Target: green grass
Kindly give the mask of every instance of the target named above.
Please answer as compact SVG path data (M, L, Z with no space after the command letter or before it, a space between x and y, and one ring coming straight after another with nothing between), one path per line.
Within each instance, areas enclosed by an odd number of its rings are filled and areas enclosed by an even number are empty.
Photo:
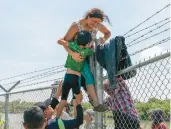
M113 119L109 119L111 118L104 120L105 124L107 127L106 129L113 129L114 125L114 123ZM151 129L151 121L141 121L141 125L143 129ZM168 122L163 122L166 124L167 128L168 129L170 129L170 123Z

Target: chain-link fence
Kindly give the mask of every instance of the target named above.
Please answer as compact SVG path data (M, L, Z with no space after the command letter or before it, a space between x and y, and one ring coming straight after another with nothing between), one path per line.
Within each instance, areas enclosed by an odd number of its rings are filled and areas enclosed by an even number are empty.
M108 126L106 127L111 129L115 126L119 127L118 121L126 125L123 127L131 128L130 125L134 126L134 124L129 124L130 120L127 119L131 117L124 116L126 115L124 114L118 114L122 117L117 117L117 112L122 111L120 112L125 112L131 116L135 114L134 110L135 109L130 106L126 107L125 104L129 105L130 103L131 105L131 101L129 98L130 96L126 96L130 93L122 93L125 92L131 92L131 97L134 102L134 106L137 112L140 122L140 126L144 129L151 129L152 125L152 122L153 112L159 112L161 111L163 113L156 114L155 118L160 120L162 121L163 120L167 127L168 128L170 128L170 122L169 124L170 118L170 94L171 96L170 89L170 73L171 75L170 68L170 57L164 56L163 57L164 54L162 55L154 58L147 61L142 62L132 67L133 68L137 67L136 72L137 70L137 75L125 81L125 83L128 87L130 89L120 89L116 92L112 92L112 94L116 94L117 95L113 95L109 96L109 98L113 98L108 100L111 104L110 106L116 109L117 108L118 110L110 112L104 114L104 124ZM126 72L134 70L128 68L128 69L124 71ZM119 102L120 101L120 105L114 104ZM124 95L125 99L122 98L121 95ZM120 99L124 101L123 104L121 100ZM125 72L121 72L120 74L124 73ZM117 101L117 96L119 96ZM116 119L122 119L120 120L116 121L118 120ZM131 109L126 109L126 108L130 108ZM111 94L110 91L109 94ZM120 126L122 126L121 123ZM126 85L121 85L124 86ZM115 119L115 124L114 122Z
M117 121L122 122L122 124L128 126L128 128L131 128L130 120L128 120L129 116L137 113L140 120L140 124L143 129L150 129L152 125L151 112L156 109L159 109L163 111L163 119L168 129L170 126L169 122L170 118L170 73L171 75L170 68L170 61L169 53L164 54L140 63L131 67L120 73L131 71L136 69L137 75L129 79L124 82L125 86L127 86L128 90L121 89L116 92L115 91L112 93L117 95L110 95L110 92L104 92L104 101L108 100L110 104L111 111L106 111L108 112L103 113L103 128L112 129L116 126L118 126ZM52 86L45 86L47 87L35 88L33 87L29 89L24 88L19 90L14 90L10 93L9 93L8 114L9 129L17 129L22 128L23 112L26 108L30 107L36 103L47 99L48 98L52 97L52 92L55 93L55 91ZM6 93L0 95L0 105L1 119L3 122L5 115L5 99ZM93 107L88 102L89 100L87 95L83 90L83 104L84 111ZM131 100L132 99L135 103L134 106L136 110L135 112L129 114L128 111L132 112L132 107L126 107L130 110L126 110L123 105L125 104L131 105ZM123 97L128 98L123 103L115 102ZM70 92L68 102L70 103L72 99L72 96ZM73 115L72 104L70 104L71 108L71 116ZM132 96L130 100L128 97L130 97L128 93ZM122 105L117 107L116 103ZM124 115L128 112L128 116ZM116 99L118 96L118 100Z

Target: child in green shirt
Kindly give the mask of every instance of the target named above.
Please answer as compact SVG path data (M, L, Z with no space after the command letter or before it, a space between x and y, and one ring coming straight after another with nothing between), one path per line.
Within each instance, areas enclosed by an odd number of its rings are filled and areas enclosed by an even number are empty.
M57 113L56 117L60 117L62 111L64 107L67 103L67 99L70 89L72 89L73 93L74 95L75 93L75 97L79 96L81 94L80 90L81 78L81 72L83 67L84 59L88 56L92 55L93 52L90 47L90 43L92 40L92 38L90 32L86 31L80 31L79 33L78 31L76 42L68 42L62 39L58 40L58 44L65 46L67 46L72 50L79 53L83 57L83 61L79 62L75 61L68 53L68 55L65 66L67 69L64 79L62 87L62 90L61 101L58 106ZM81 104L82 103L77 101L77 104Z

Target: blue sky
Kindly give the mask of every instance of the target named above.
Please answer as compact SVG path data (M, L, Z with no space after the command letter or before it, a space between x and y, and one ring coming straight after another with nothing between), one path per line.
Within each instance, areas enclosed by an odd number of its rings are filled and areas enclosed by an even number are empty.
M77 20L83 16L86 11L94 7L101 8L109 17L112 23L112 26L105 24L110 29L112 33L112 37L123 34L133 27L147 18L157 11L162 8L170 2L167 0L129 0L125 1L117 0L119 1L113 0L102 1L96 0L93 1L89 0L84 1L78 0L74 0L70 1L66 0L53 0L49 1L45 0L31 0L27 1L19 0L0 0L0 18L1 16L0 25L0 79L3 78L16 75L27 72L48 67L64 64L67 54L64 49L60 46L56 44L56 40L65 34L72 22ZM133 57L133 62L134 62L152 55L155 53L159 53L167 49L169 44L162 45L141 53L138 57ZM159 36L148 41L128 49L130 53L134 52L159 40L170 34L168 32L163 35ZM145 24L140 27L141 28L150 25L155 22L162 20L167 17L169 17L169 9L166 9L158 15Z

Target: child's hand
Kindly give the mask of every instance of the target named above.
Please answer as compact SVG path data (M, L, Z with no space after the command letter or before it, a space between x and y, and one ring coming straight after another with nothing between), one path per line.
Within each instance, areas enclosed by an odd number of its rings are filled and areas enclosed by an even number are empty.
M73 52L71 56L72 56L73 59L79 62L83 61L83 59L81 55L79 53Z
M87 48L91 48L91 44L90 43L85 46Z

